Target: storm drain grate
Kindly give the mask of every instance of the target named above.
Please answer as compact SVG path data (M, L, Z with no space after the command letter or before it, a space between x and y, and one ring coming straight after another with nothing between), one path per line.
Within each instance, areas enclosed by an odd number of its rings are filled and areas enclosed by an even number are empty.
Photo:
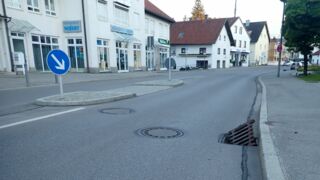
M163 127L152 127L150 128L140 129L135 132L138 134L138 135L150 137L154 138L167 139L180 137L184 135L184 134L181 130L173 128Z
M257 146L257 139L255 136L254 138L253 125L255 122L255 120L249 120L249 121L239 126L225 134L219 139L219 142L229 144L239 145L246 146Z
M101 109L100 112L105 114L116 115L123 115L130 114L136 112L132 109L128 108L104 108L106 109Z

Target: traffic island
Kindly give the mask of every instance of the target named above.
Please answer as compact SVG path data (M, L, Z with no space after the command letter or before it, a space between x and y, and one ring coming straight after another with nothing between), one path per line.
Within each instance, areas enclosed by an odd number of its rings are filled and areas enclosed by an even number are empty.
M95 91L91 92L87 91L80 91L76 92L65 93L63 96L59 95L55 95L37 99L35 103L35 104L43 106L76 106L91 105L104 103L117 101L134 97L137 95L134 93L126 92L122 92L100 91Z
M136 85L149 86L163 86L176 87L180 86L184 84L184 81L176 79L174 79L170 81L168 80L158 80L150 81L140 82L136 83Z

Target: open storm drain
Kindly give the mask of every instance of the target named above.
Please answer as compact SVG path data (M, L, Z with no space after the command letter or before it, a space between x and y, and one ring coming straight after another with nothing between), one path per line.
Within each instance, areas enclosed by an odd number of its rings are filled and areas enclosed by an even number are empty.
M255 136L254 138L253 125L255 122L255 120L251 120L247 122L226 133L221 135L219 138L219 142L222 143L238 145L245 146L257 146L257 139Z
M136 131L137 134L143 136L151 137L154 138L167 139L180 137L184 135L184 134L181 130L172 128L164 127L152 127L150 128L140 129Z
M128 108L104 108L106 109L101 109L100 112L105 114L116 115L123 115L130 114L136 112L132 109Z

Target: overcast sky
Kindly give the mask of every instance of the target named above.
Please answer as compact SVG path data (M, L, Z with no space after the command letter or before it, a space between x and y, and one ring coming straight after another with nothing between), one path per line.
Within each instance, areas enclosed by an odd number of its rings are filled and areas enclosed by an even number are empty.
M282 17L283 3L279 0L238 0L237 14L242 20L244 24L246 20L250 20L251 22L258 21L267 21L269 27L270 35L273 36L280 36L281 19ZM192 9L194 5L195 0L150 0L150 1L177 21L182 21L184 15L190 18ZM211 18L228 17L233 17L234 13L234 8L235 0L201 0L206 12Z

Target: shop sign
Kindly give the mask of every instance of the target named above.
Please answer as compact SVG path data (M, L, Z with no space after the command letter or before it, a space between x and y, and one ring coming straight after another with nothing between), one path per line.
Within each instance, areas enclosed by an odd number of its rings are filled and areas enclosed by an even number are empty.
M159 38L158 41L159 43L165 45L169 45L170 44L169 40Z
M63 29L65 33L76 33L81 32L81 21L63 21Z

